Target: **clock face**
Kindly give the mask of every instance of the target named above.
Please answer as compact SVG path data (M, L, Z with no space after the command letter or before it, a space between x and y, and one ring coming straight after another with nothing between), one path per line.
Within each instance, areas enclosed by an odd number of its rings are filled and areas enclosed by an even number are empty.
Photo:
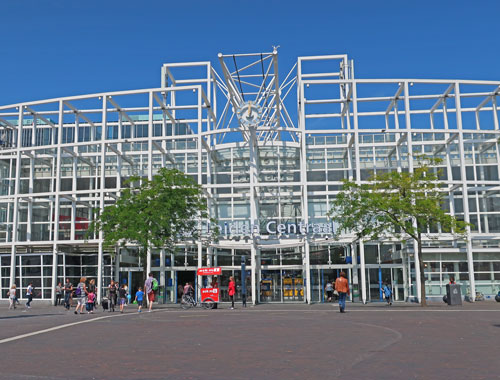
M257 126L261 120L262 111L259 105L250 101L249 101L240 105L237 111L237 116L239 120L242 127L257 127Z

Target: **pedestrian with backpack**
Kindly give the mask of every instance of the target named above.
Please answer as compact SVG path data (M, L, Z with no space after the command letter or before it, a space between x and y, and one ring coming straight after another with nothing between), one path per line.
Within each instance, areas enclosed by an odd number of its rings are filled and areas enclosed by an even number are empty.
M149 310L147 311L151 312L152 311L153 303L155 299L155 293L154 293L158 288L158 283L156 279L154 278L152 273L149 273L148 278L145 282L144 289L145 287L145 292L147 296L147 299L149 303Z
M75 290L75 295L77 298L77 304L76 308L74 312L76 314L78 314L78 310L80 309L80 314L82 314L84 310L82 309L85 307L86 301L85 303L87 291L86 284L86 277L81 277L80 281Z
M392 290L388 285L387 283L384 283L382 290L384 294L387 303L390 307L392 304Z

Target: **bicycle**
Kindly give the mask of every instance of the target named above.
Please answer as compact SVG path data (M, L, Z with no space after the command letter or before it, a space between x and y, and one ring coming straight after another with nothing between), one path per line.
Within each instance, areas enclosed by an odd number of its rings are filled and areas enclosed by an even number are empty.
M476 291L476 294L474 298L475 301L484 301L485 299L484 294L480 292ZM468 302L473 302L473 299L471 293L470 288L467 288L467 293L464 298L465 301Z
M180 307L184 310L191 308L197 307L198 305L203 308L208 309L213 309L215 304L213 303L215 302L206 302L200 303L198 304L190 294L188 294L182 296L180 304Z

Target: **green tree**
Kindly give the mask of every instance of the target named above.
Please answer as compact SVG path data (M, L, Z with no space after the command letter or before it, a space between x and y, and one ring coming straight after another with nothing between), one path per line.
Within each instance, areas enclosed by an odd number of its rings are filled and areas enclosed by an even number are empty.
M360 184L350 181L345 181L342 190L333 202L332 207L328 214L338 225L338 233L344 231L354 233L358 240L364 238L371 240L381 240L393 237L401 240L414 239L419 260L421 287L420 297L422 306L426 306L425 291L425 279L422 252L422 236L434 237L427 231L440 225L442 233L450 233L465 240L467 224L446 213L444 205L445 185L438 180L439 172L434 166L441 160L425 157L419 157L419 161L413 172L404 172L392 171L372 176L367 183Z
M128 187L122 190L121 195L114 204L104 208L102 212L97 208L95 218L89 227L87 237L102 230L104 247L114 250L119 245L124 246L128 244L136 245L139 249L139 256L145 260L148 250L164 248L171 252L175 250L175 244L187 238L198 239L201 233L201 220L208 218L207 207L207 200L200 185L196 183L189 177L177 170L163 168L150 180L138 177L131 178L127 181Z

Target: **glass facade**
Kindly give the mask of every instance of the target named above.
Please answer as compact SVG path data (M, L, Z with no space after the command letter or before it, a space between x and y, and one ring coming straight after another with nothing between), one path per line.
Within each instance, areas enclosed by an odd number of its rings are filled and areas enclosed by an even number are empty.
M419 286L425 286L428 297L441 298L451 277L461 284L463 293L479 291L490 297L500 291L500 209L498 93L500 82L428 80L384 80L354 79L352 62L345 56L300 57L296 65L279 87L272 77L249 72L247 82L259 77L258 92L233 85L236 77L221 58L223 76L219 76L210 62L163 65L161 88L79 96L0 106L0 267L2 299L13 282L24 287L32 280L41 299L54 299L54 284L68 278L75 284L80 276L97 278L101 298L111 279L129 283L132 289L142 282L141 273L143 266L157 275L161 285L160 302L177 302L179 285L192 281L198 289L212 280L196 276L198 267L222 266L222 274L218 280L223 301L228 301L227 287L229 276L234 276L238 285L237 299L241 297L241 283L244 276L249 302L326 302L325 285L345 271L353 291L351 299L367 302L381 300L380 282L391 283L396 302L417 299ZM448 212L472 224L467 241L459 241L438 226L428 229L423 248L426 284L420 284L415 261L415 247L411 241L357 241L348 232L335 237L335 227L326 216L345 179L364 182L374 173L413 170L418 153L442 159L439 167ZM217 241L192 240L179 243L174 253L156 249L147 260L141 260L133 246L107 253L99 235L86 236L93 209L113 204L130 176L152 177L161 167L176 168L190 176L206 190L211 218L216 218L220 234ZM259 121L249 127L237 121L252 95L259 108ZM273 63L269 71L277 70L277 54L257 54L255 59ZM203 77L185 69L202 67ZM261 64L235 69L241 74ZM247 267L242 274L242 259Z

